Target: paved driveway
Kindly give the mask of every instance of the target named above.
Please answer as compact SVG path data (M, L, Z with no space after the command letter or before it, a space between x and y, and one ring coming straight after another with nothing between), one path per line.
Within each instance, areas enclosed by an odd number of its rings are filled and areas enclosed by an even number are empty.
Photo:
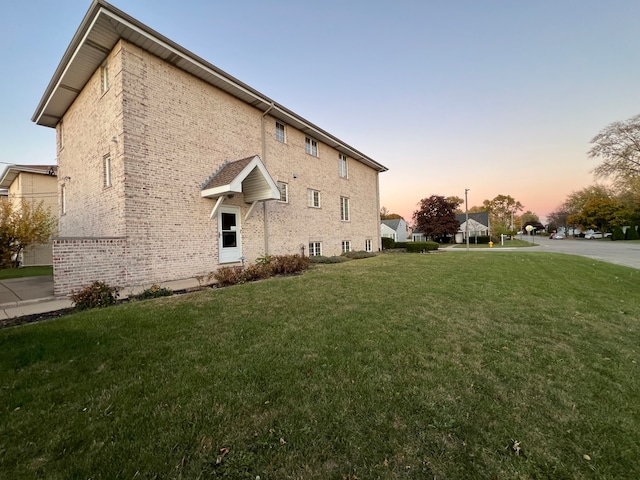
M504 252L507 251L532 252L536 251L562 253L584 256L598 260L625 266L637 269L640 269L640 243L624 241L612 241L608 239L600 240L570 239L554 240L544 236L539 236L534 239L536 246L532 247L518 248L483 248L482 251ZM465 252L465 248L452 248L450 247L446 250L454 252ZM523 236L522 239L528 241L527 236Z
M39 299L53 297L54 288L53 283L53 278L50 274L49 276L27 277L23 278L0 280L0 305L14 303L19 301Z
M553 240L547 237L536 237L536 243L540 244L540 250L547 252L552 252L567 253L575 255L580 255L602 261L640 269L640 243L620 241L614 242L608 239L600 240L586 240L582 238L558 240Z
M627 266L638 269L640 269L640 243L621 241L612 241L608 239L598 240L572 239L553 240L546 237L535 237L535 243L540 245L534 249L547 252L554 252L579 255L611 263Z

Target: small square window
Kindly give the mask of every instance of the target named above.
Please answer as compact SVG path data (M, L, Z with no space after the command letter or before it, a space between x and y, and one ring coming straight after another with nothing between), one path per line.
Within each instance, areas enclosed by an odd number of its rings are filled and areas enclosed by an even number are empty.
M341 220L344 221L349 221L350 219L349 204L349 198L345 197L340 197L340 204Z
M342 243L342 253L347 253L351 251L351 241L347 240L343 240Z
M285 143L286 139L285 134L285 127L284 123L276 122L276 133L275 131L276 140L280 142Z
M322 255L321 242L310 242L309 245L309 256L320 256Z
M308 206L311 207L316 208L320 208L320 191L309 189L308 192Z
M280 196L279 201L287 203L289 201L288 198L288 184L283 182L277 182L278 190L279 188Z
M342 178L348 178L347 158L344 154L339 154L339 176Z
M305 139L305 150L307 154L317 157L318 155L318 146L317 141L311 138L307 137Z

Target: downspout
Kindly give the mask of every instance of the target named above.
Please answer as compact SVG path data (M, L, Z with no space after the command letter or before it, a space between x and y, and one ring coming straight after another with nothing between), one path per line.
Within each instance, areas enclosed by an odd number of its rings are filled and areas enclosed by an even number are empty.
M381 211L380 203L380 199L379 176L380 171L376 171L376 186L377 208L377 233L376 238L377 238L376 242L378 246L378 251L382 251L381 238L381 234L380 230L381 228L380 209Z
M266 158L266 147L265 124L265 118L268 113L274 108L274 103L272 102L267 110L262 114L261 123L262 154L262 161L266 168L267 165ZM264 254L266 257L269 253L269 233L267 213L267 202L263 200L263 220L264 242Z

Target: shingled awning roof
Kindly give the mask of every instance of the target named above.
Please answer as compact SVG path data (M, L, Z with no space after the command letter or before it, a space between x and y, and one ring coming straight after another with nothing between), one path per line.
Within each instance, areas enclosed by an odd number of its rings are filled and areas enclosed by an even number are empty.
M231 162L225 163L204 182L201 191L201 197L213 198L236 193L242 193L246 203L281 198L277 186L267 171L258 155Z

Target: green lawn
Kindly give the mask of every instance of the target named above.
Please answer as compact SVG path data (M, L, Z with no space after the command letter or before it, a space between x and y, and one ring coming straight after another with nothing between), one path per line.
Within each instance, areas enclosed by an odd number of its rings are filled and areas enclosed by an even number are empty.
M577 257L522 251L388 255L334 265L318 265L302 276L281 278L188 295L128 304L0 331L0 477L9 479L126 478L340 479L525 479L640 478L640 271Z
M0 280L28 277L38 276L53 275L53 266L36 266L34 267L25 267L9 269L0 269Z

